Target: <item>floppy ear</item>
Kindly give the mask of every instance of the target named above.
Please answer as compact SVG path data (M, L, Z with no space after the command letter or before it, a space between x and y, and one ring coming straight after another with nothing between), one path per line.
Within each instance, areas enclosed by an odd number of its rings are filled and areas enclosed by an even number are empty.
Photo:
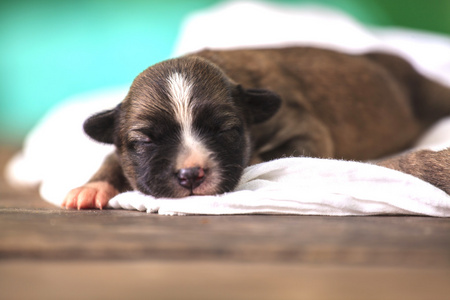
M120 103L116 108L98 113L92 116L85 121L83 125L83 128L87 135L99 142L110 144L113 144L114 140L114 130L117 116L119 109Z
M276 93L269 90L263 89L247 89L244 90L246 102L248 108L252 115L252 119L253 123L260 123L265 121L272 117L278 110L281 105L281 99Z

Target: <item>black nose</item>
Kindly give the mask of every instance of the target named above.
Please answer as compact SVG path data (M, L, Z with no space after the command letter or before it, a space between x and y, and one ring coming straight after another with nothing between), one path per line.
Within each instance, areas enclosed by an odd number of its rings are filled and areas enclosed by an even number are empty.
M191 168L187 168L181 169L176 173L178 180L179 184L185 188L192 190L199 186L204 180L205 176L205 172L203 168L199 167L195 167Z

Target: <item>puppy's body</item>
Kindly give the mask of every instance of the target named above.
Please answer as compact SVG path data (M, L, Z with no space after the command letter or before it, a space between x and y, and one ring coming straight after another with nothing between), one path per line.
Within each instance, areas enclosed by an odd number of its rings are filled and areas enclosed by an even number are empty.
M450 113L450 90L421 76L406 61L394 56L377 53L355 56L320 49L301 48L219 51L204 51L158 64L147 69L136 78L126 99L113 110L98 114L85 122L85 131L97 141L116 144L117 153L110 157L88 185L72 191L63 203L67 207L103 207L115 193L133 189L159 197L181 197L193 194L213 194L227 192L235 187L246 165L285 156L312 156L363 160L377 158L406 149L433 122Z
M411 66L400 58L383 54L370 54L362 56L352 56L325 50L310 48L288 48L282 49L235 51L204 51L197 54L220 66L230 78L246 87L263 88L275 91L283 101L279 112L266 122L252 127L252 135L255 144L254 155L259 155L265 160L280 156L280 151L285 155L307 155L362 160L376 158L402 150L409 146L431 122L449 113L450 107L450 94L448 90L426 79L414 71ZM427 102L438 100L428 98L443 96L442 110L427 113L424 107L428 106ZM433 95L427 90L435 90L440 95ZM286 148L293 139L293 145L290 149Z

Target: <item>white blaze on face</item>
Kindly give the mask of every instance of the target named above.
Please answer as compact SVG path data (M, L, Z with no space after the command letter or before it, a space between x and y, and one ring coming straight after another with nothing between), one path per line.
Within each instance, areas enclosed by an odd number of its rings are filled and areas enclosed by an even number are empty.
M185 168L196 167L208 168L210 153L193 130L192 93L192 83L180 73L174 73L168 78L169 90L169 96L175 115L176 120L178 121L181 127L181 149L177 159L176 166L177 170Z
M169 88L169 97L174 110L176 119L179 121L183 130L190 130L192 123L192 109L191 105L192 91L192 84L182 75L178 73L174 73L168 78Z

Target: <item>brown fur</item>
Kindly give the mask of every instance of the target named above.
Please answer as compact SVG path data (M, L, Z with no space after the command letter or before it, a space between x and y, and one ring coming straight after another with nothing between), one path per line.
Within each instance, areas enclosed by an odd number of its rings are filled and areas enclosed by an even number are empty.
M312 48L288 48L282 49L221 51L203 51L194 55L204 57L221 67L230 78L246 87L263 87L277 92L283 100L281 110L269 121L256 126L251 130L255 145L254 162L263 161L283 155L326 157L361 160L377 158L403 150L411 145L430 123L450 112L450 103L446 104L446 110L426 109L427 89L435 88L437 94L442 88L448 103L449 91L420 75L405 61L395 56L375 53L361 56L353 56L327 50Z
M415 71L409 63L396 56L379 53L371 53L363 55L351 55L316 48L298 47L280 49L216 51L207 50L185 56L178 60L168 61L148 69L138 76L119 110L105 113L121 114L121 123L117 125L117 139L133 138L129 131L149 122L146 116L171 114L156 95L163 95L157 82L165 80L164 69L176 63L183 63L185 68L192 66L190 74L203 87L196 93L214 105L221 115L227 114L227 101L223 101L230 95L236 96L246 89L265 89L275 92L282 100L280 109L275 113L278 106L273 106L274 116L267 121L253 124L250 119L265 119L271 114L265 109L257 113L248 110L238 102L229 116L244 114L247 119L243 129L251 143L250 157L243 160L256 163L286 156L306 156L361 160L375 159L407 149L435 121L450 114L450 89L426 78ZM426 151L412 153L388 160L381 165L408 173L430 182L448 193L449 189L447 175L450 167L449 150L437 153ZM90 182L107 181L119 191L137 189L134 180L124 180L124 173L133 178L134 170L131 163L126 159L127 148L120 146L117 153L112 155ZM112 143L112 132L108 132L109 138L96 138L100 141ZM97 136L96 126L90 126L90 136Z
M378 163L378 165L397 170L407 173L426 181L441 189L450 195L450 181L449 177L450 171L450 148L436 152L428 150L422 150L408 153L397 156Z

